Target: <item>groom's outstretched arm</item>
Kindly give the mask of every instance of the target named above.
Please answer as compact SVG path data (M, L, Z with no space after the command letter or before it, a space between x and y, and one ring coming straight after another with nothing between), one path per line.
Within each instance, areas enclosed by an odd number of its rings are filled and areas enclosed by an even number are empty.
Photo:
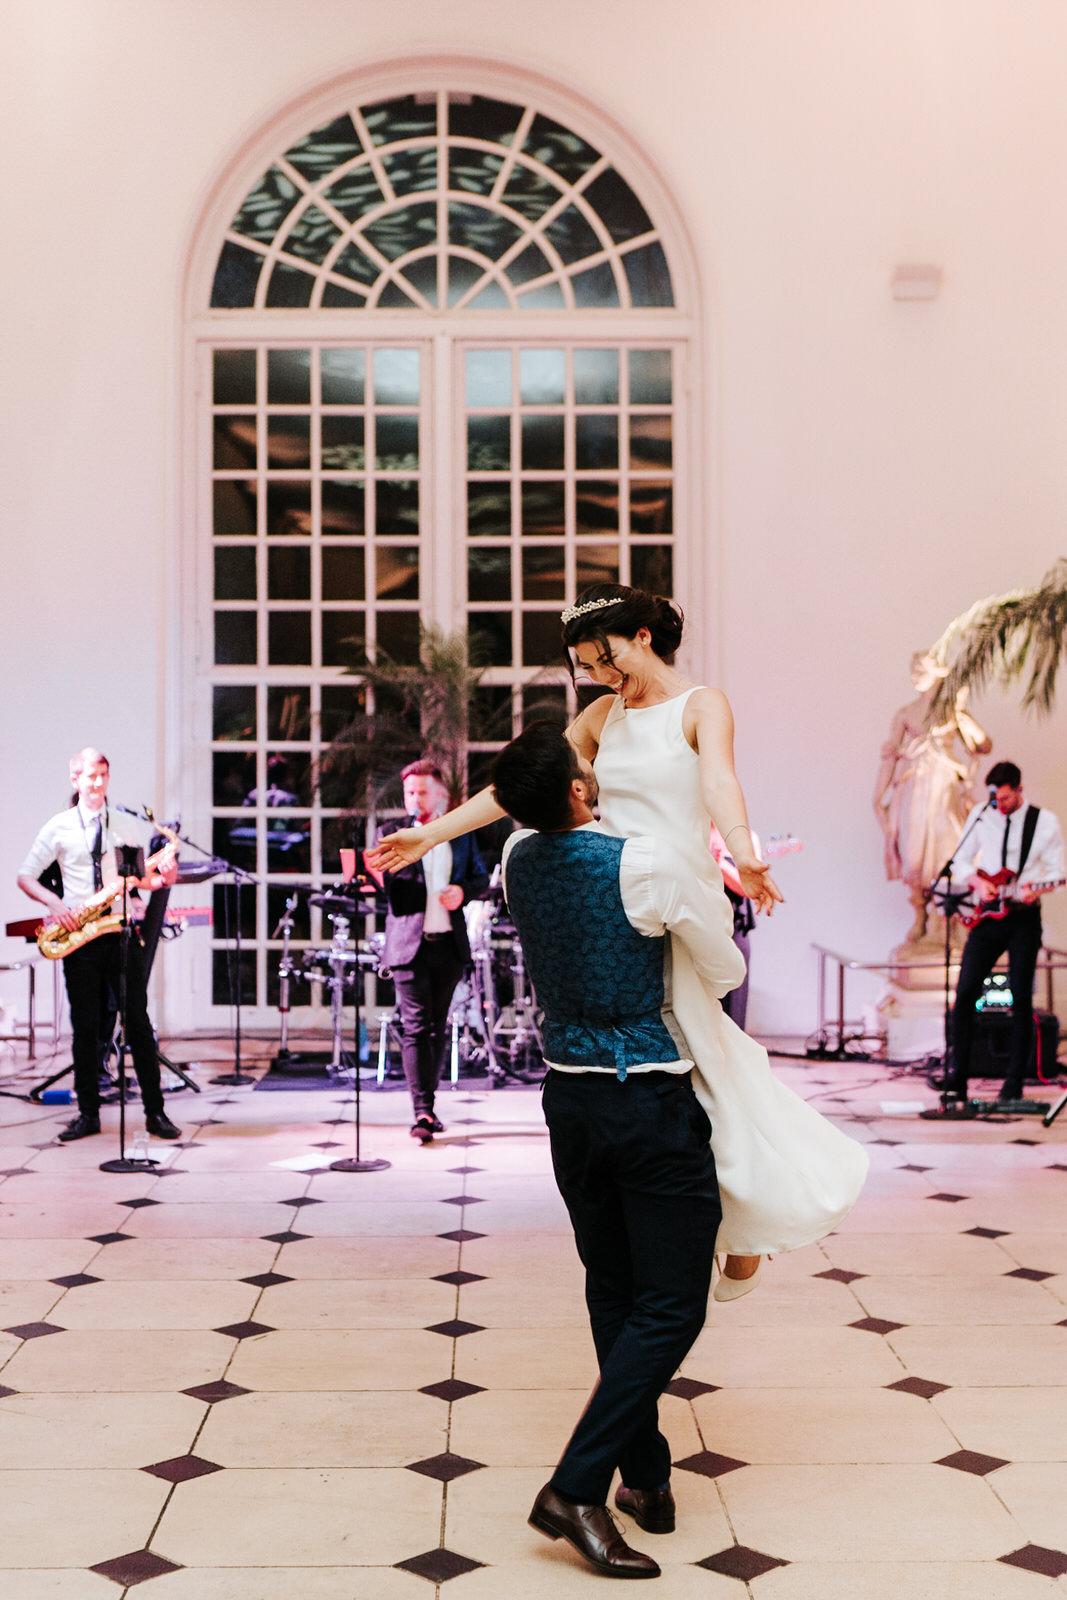
M681 855L668 843L648 837L627 839L620 862L620 889L627 918L640 933L655 937L669 931L684 944L699 974L719 998L742 983L745 973L744 959L732 940L733 912L725 895L697 877Z

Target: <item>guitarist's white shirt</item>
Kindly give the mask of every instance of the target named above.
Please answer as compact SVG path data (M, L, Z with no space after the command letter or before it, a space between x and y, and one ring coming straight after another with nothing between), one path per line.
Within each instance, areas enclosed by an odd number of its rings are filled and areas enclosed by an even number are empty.
M137 819L124 816L119 824L106 804L99 813L91 811L79 801L48 820L41 829L20 869L20 873L35 878L54 862L58 863L63 879L63 899L66 906L79 907L95 893L91 851L98 815L104 820L101 863L102 881L106 884L116 876L115 853L119 844L145 845L148 835L147 826L141 828Z
M1024 797L1019 807L1007 817L985 804L973 807L960 836L965 842L953 862L952 881L954 889L963 889L979 867L992 875L999 871L1003 862L1013 873L1018 873L1024 825L1028 805ZM1020 881L1013 890L1016 896L1025 890L1029 884L1062 880L1066 877L1064 843L1059 820L1051 810L1040 808L1035 831ZM1004 863L1003 850L1006 827L1008 831L1007 857Z

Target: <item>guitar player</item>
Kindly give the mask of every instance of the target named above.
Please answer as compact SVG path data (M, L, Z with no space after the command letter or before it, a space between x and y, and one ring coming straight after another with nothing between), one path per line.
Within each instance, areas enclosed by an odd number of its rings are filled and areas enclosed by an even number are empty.
M106 803L110 764L98 749L83 749L76 777L77 803L51 818L39 832L20 871L17 882L24 893L45 907L50 919L71 930L77 927L76 909L113 878L115 846L123 842ZM101 998L105 983L118 993L121 938L117 932L103 933L62 958L71 1015L75 1090L80 1114L58 1135L63 1143L100 1133L98 1076ZM161 1088L157 1047L148 1014L143 955L137 938L129 939L126 1034L141 1092L147 1130L161 1139L180 1139L180 1130L167 1118ZM173 852L167 850L154 873L142 880L130 879L130 886L151 890L176 880L177 864ZM63 899L39 880L39 875L55 861L62 872Z
M997 762L986 775L989 802L971 810L952 864L952 889L971 888L977 900L976 917L964 948L953 1016L953 1067L944 1089L963 1097L967 1095L975 1010L985 980L1002 954L1008 955L1012 1010L1008 1072L998 1099L1007 1101L1021 1098L1033 1046L1034 1019L1032 993L1038 953L1042 944L1041 896L1065 881L1064 845L1059 820L1052 811L1025 803L1020 769L1012 762Z

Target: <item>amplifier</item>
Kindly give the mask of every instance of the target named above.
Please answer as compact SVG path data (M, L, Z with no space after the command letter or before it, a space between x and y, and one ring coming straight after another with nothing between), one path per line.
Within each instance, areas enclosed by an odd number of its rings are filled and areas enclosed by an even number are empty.
M1007 1074L1009 1058L1011 1019L1010 1008L994 1010L990 1008L979 1011L976 1015L969 1074L971 1078L1003 1079ZM1037 1068L1039 1062L1046 1079L1053 1079L1057 1073L1057 1054L1059 1039L1059 1023L1055 1013L1034 1009L1035 1024L1034 1037L1026 1081L1038 1081ZM1037 1048L1040 1040L1040 1056Z

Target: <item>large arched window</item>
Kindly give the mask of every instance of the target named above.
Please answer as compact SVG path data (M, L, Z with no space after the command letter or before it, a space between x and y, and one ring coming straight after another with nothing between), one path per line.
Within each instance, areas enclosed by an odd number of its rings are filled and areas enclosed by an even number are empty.
M405 662L418 656L420 622L478 631L492 660L480 694L485 708L521 724L525 696L558 651L558 611L587 583L608 577L670 591L687 573L685 466L688 317L676 294L677 273L651 197L636 194L620 151L577 116L573 127L536 99L436 87L417 93L334 97L313 128L261 163L232 198L201 279L204 297L190 318L199 406L196 557L184 565L200 625L186 675L193 741L204 753L185 775L187 815L211 813L216 848L262 880L244 899L245 991L266 1024L277 991L272 932L291 888L336 877L340 813L352 797L331 790L320 756L360 702L361 684L347 672L367 651ZM224 891L216 889L213 979L199 984L204 1022L228 995ZM319 943L318 912L300 913L299 941ZM471 778L478 782L489 746L474 746Z

